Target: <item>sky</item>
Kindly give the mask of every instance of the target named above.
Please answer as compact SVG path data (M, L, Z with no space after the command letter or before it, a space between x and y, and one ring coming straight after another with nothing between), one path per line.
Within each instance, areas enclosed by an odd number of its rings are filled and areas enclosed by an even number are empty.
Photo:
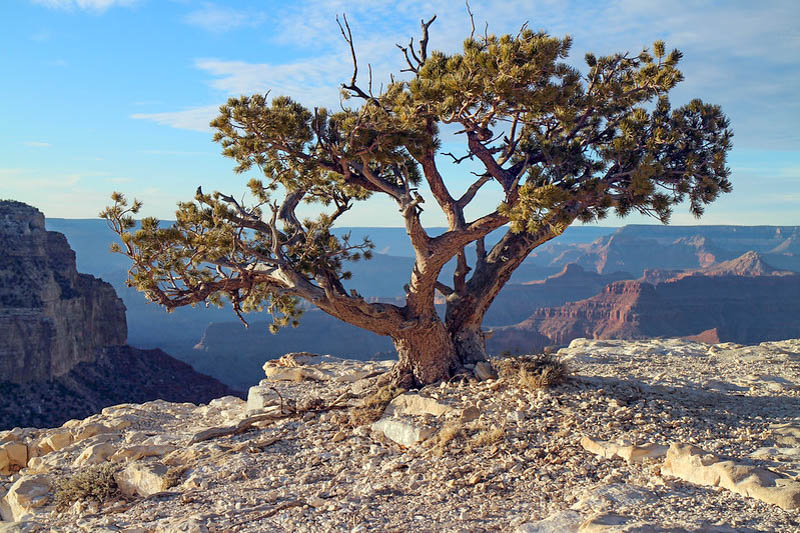
M247 93L288 94L308 106L339 107L339 84L351 76L350 54L335 22L336 13L348 14L361 66L371 63L376 86L405 65L396 45L419 35L419 19L439 16L431 29L430 49L457 52L470 29L466 7L454 1L410 0L400 3L377 0L322 0L305 2L158 0L2 0L0 43L0 196L33 204L49 217L92 218L106 205L115 189L145 202L142 215L173 220L176 201L191 199L197 186L240 197L250 176L233 174L233 161L222 156L207 124L227 98ZM580 68L587 50L602 55L628 51L636 53L659 38L685 54L681 67L686 79L670 94L674 107L696 97L723 106L736 137L729 158L734 190L711 205L699 222L682 206L676 207L673 224L800 225L800 1L662 1L474 0L470 3L478 26L496 34L515 33L522 24L575 39L569 62ZM340 221L346 226L401 226L400 215L388 199L373 199L357 206ZM444 173L456 192L469 184L469 169L445 167ZM496 190L488 192L468 215L477 216L493 209L500 200ZM657 223L649 218L632 216L625 219L608 218L602 224ZM425 224L442 225L444 218L431 207L422 214Z

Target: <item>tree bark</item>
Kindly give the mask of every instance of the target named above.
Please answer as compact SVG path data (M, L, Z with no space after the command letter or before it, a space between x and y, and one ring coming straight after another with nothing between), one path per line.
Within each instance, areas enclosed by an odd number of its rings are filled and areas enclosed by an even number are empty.
M454 344L457 358L460 364L473 364L477 362L485 360L487 356L486 345L486 340L491 336L491 332L482 330L480 324L470 324L469 326L456 330L450 331L451 337Z
M432 319L426 323L397 332L391 336L398 355L398 362L392 372L392 380L401 387L408 388L449 379L455 370L461 367L458 359L454 342L444 323L437 319Z

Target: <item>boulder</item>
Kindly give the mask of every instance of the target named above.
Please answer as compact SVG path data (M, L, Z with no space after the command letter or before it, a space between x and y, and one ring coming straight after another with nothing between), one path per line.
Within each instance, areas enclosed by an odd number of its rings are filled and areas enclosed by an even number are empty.
M113 444L107 443L100 443L89 446L75 459L73 466L85 466L99 464L108 460L116 452L116 448Z
M260 412L270 406L274 406L279 400L275 392L267 386L257 385L249 388L247 398L246 410L247 414Z
M668 447L651 443L641 444L643 445L618 444L607 441L598 440L585 436L580 441L581 445L585 450L609 459L617 457L626 460L629 464L636 463L640 463L649 458L659 458L666 455Z
M90 423L78 428L75 434L74 441L76 442L84 440L98 435L112 432L112 429L103 424L97 423Z
M0 445L0 456L4 453L7 454L9 466L12 467L24 468L27 464L29 458L28 455L28 448L25 444L17 442L7 442Z
M156 462L144 463L134 462L129 464L126 468L116 473L114 477L121 492L127 496L139 496L146 497L162 491L168 470L166 465Z
M494 368L489 362L485 361L480 361L476 363L473 371L476 378L482 381L488 380L497 379L498 375Z
M12 485L4 497L0 501L0 516L3 520L16 522L22 520L39 508L47 504L51 487L50 479L43 475L35 475L31 476L23 476Z
M58 451L73 443L73 437L70 431L62 431L60 432L56 432L48 436L41 440L39 445L45 453L49 453L51 451Z
M786 510L800 510L800 482L793 480L772 471L727 460L688 444L674 443L669 448L666 459L661 469L662 474L679 478L692 483L708 486L719 486L745 496L752 497L767 503L777 505Z

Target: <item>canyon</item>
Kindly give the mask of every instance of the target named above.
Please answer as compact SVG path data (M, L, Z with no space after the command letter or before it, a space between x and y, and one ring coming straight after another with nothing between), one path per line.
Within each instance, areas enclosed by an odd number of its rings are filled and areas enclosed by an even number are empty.
M237 394L233 390L214 379L196 372L187 364L176 360L160 350L140 350L126 344L127 328L124 304L110 284L91 275L79 273L76 268L76 257L64 234L46 230L44 215L33 207L15 201L0 201L0 357L0 391L4 400L0 405L0 429L21 426L59 424L70 418L88 415L110 404L134 401L142 402L159 398L175 401L207 401L222 394Z

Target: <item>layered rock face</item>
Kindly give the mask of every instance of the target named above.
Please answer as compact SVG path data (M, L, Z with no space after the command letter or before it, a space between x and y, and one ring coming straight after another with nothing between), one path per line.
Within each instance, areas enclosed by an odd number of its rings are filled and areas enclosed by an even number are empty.
M75 256L63 234L46 231L43 214L34 208L18 202L0 200L0 312L0 380L17 383L50 379L67 373L79 363L93 361L99 348L125 344L127 333L124 305L109 284L92 276L77 273L75 263Z
M95 277L77 272L75 254L62 234L45 230L44 215L34 208L18 202L0 200L0 399L0 427L57 425L71 418L84 417L109 405L127 402L142 402L159 398L179 402L190 401L199 403L236 392L214 379L196 372L187 364L176 360L160 350L141 350L125 345L127 333L125 307L111 285Z
M646 280L667 280L654 284L641 280L627 280L608 284L602 292L588 299L555 307L541 309L519 324L498 329L488 345L496 351L518 346L521 350L540 349L548 345L564 345L573 339L583 337L599 339L636 339L665 336L671 337L694 336L714 329L717 340L749 344L765 341L792 338L800 335L800 275L774 269L762 261L757 254L747 253L735 261L724 262L715 267L676 275L648 273Z

